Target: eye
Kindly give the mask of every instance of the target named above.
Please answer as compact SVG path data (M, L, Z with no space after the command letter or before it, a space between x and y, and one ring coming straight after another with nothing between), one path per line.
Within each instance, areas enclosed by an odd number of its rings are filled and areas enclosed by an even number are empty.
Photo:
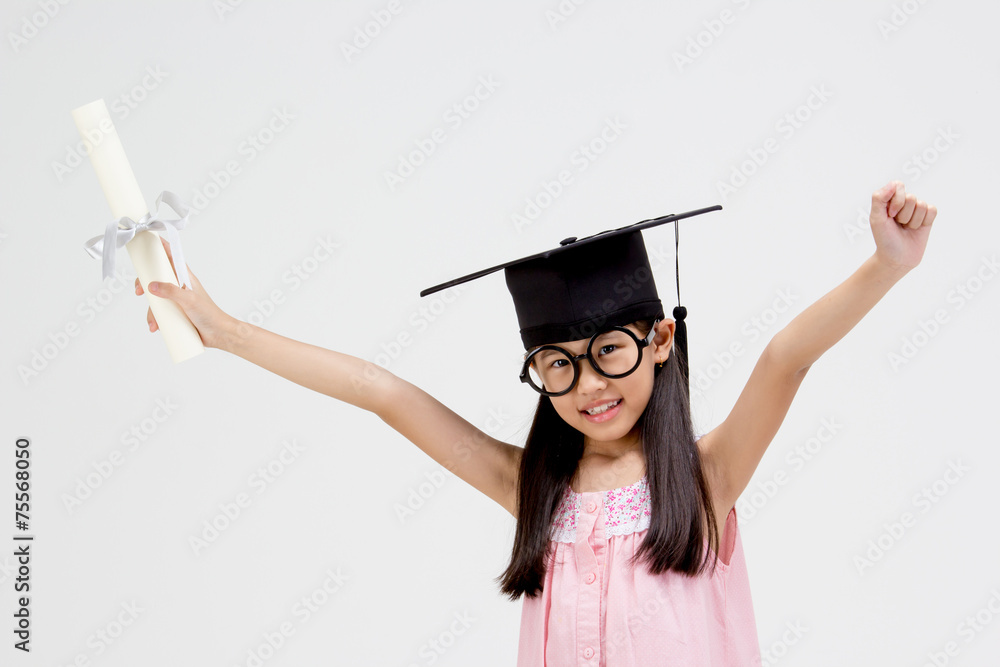
M617 347L616 345L612 344L608 344L603 346L600 348L599 354L604 352L606 350L610 353L614 351Z
M556 365L561 363L564 364L568 364L568 360L560 358L558 358L548 365L551 367L557 368L561 368L565 367L563 366Z

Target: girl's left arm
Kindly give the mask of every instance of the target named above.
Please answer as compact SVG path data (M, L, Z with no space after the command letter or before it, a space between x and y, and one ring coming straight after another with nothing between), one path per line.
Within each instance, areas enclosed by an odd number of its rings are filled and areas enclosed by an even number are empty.
M894 180L873 194L870 221L876 245L876 252L845 281L797 316L768 343L732 411L722 423L704 436L699 444L715 486L714 495L730 509L748 484L765 451L781 424L804 376L813 363L857 324L888 291L898 281L921 261L931 227L937 213L936 208L906 193L902 183Z

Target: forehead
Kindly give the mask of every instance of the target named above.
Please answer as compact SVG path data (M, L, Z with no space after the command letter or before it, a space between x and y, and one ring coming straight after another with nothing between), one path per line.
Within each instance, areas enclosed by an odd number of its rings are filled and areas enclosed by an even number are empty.
M549 343L547 345L555 345L575 354L579 354L584 353L591 339L591 337L569 341L564 341ZM638 336L640 332L637 327L632 324L628 324L623 326L634 333ZM544 346L540 345L531 348L525 352L525 356L534 350ZM607 328L597 333L603 333L609 330Z

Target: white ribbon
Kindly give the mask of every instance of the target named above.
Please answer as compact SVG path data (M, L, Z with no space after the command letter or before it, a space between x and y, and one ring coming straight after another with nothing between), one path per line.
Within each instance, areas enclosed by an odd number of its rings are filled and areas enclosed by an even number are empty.
M182 217L178 219L167 219L147 213L137 222L128 217L109 221L104 235L92 238L85 245L85 249L92 257L102 258L103 278L114 277L116 250L131 241L140 231L165 231L167 235L174 267L180 286L192 289L182 251L179 232L187 223L191 208L175 194L165 190L158 196L153 210L158 212L161 202Z

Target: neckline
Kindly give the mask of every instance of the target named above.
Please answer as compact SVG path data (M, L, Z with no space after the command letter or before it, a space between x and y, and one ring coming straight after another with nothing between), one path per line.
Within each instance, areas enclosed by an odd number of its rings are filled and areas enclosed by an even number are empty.
M638 481L628 485L616 488L599 491L585 492L577 492L572 489L571 485L567 484L567 489L572 496L580 496L600 494L604 495L628 490L639 486L646 481L647 475L645 473Z

